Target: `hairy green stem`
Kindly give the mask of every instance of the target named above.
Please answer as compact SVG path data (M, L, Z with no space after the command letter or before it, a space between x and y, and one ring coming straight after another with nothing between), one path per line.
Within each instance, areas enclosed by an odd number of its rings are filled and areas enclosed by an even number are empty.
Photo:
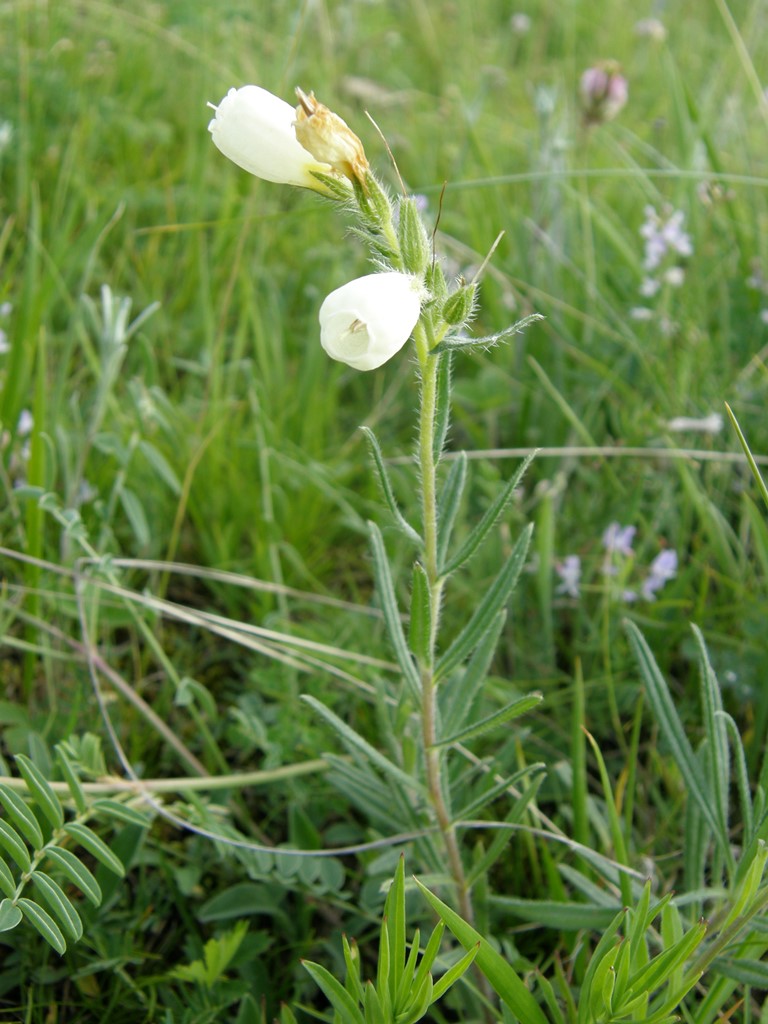
M444 841L450 872L456 886L460 912L468 923L473 924L474 914L455 830L445 797L442 776L442 754L436 747L437 687L435 676L436 649L444 579L440 576L437 539L438 524L436 463L434 441L437 400L437 375L439 360L429 354L429 338L424 323L419 323L414 333L421 374L421 403L419 421L419 456L424 544L423 563L428 582L430 610L430 632L427 656L420 668L422 693L421 718L427 784L430 802Z

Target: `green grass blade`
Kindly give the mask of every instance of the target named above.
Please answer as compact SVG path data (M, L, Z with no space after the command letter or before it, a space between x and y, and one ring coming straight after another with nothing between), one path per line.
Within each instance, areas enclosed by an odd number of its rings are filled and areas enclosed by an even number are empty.
M702 815L718 840L721 841L720 823L713 805L714 796L710 793L699 763L689 742L677 712L666 682L662 675L646 641L635 624L627 620L625 627L643 679L648 697L659 727L669 746L687 786L690 795L696 802Z
M408 641L410 648L422 664L428 662L431 639L431 605L428 580L424 569L420 562L415 562L413 570Z
M431 1001L434 1002L441 998L449 988L459 980L475 960L480 950L480 941L478 941L473 948L468 951L463 957L439 978L434 984Z
M728 833L728 796L731 774L730 755L726 724L723 719L723 710L721 692L700 630L693 623L692 627L698 650L702 705L704 712L704 723L708 747L709 788L714 798L714 806L719 824L719 841L722 848L728 850L730 863L733 861Z
M86 796L81 782L75 769L69 759L62 745L58 744L55 749L64 776L76 807L79 814L83 815L87 812L88 804Z
M724 403L728 415L732 425L736 432L738 439L745 454L748 463L766 507L768 508L768 488L765 483L734 413L728 403Z
M502 610L484 635L467 664L462 674L457 674L443 683L440 691L442 731L446 733L458 731L471 714L476 700L486 680L507 617L506 610Z
M406 915L404 865L405 859L402 853L385 903L386 928L388 933L391 959L390 969L388 977L391 1002L394 1005L405 965L406 933Z

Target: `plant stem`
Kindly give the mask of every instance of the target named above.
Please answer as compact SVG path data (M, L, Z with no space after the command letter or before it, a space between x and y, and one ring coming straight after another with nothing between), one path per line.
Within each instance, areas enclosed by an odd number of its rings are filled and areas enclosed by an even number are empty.
M421 373L421 401L419 423L419 456L424 544L423 562L428 582L430 610L430 633L427 657L420 667L422 692L421 721L428 792L434 814L441 831L452 877L456 886L460 912L467 923L473 924L474 914L455 830L445 797L442 779L442 754L436 747L436 689L435 672L437 640L444 578L440 575L437 551L437 529L438 525L436 471L434 441L437 399L437 378L439 359L429 354L429 338L424 324L420 323L414 332Z

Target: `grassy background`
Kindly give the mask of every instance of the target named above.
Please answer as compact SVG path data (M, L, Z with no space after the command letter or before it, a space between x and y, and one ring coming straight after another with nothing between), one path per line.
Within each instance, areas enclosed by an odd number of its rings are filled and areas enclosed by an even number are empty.
M11 349L0 356L0 416L3 432L1 535L4 550L3 755L30 749L43 760L54 741L98 727L82 654L53 631L82 641L66 572L86 550L103 557L186 562L198 571L180 576L148 563L119 569L121 583L140 592L379 658L390 658L372 603L364 520L384 518L357 425L373 425L388 457L410 454L415 390L407 357L366 376L329 362L318 345L317 309L326 293L366 269L363 251L317 197L257 181L224 160L209 142L206 105L232 86L254 81L289 99L296 84L314 91L356 129L381 176L395 184L383 146L363 112L368 109L387 138L408 187L426 196L432 223L446 182L438 244L456 274L476 268L500 231L506 232L483 284L478 333L491 333L531 310L547 317L508 346L458 365L451 449L558 448L536 462L505 529L450 595L459 612L470 607L524 520L536 520L536 561L516 596L487 701L534 686L546 694L545 710L496 753L500 760L549 764L541 805L567 829L571 812L564 792L575 664L582 665L591 727L621 778L639 686L619 631L623 614L635 615L679 691L682 713L696 721L689 619L701 625L756 768L768 727L764 635L768 536L747 469L734 462L665 458L671 445L737 452L734 435L670 434L672 416L705 416L731 402L755 453L765 448L765 295L748 284L758 269L767 274L766 103L754 70L766 64L768 10L761 2L682 2L640 9L622 0L600 12L580 0L520 4L532 20L527 34L513 32L510 7L500 2L104 2L7 2L0 7L0 120L10 124L11 140L0 152L0 302L12 306L0 322ZM153 1006L172 1007L180 1020L189 992L165 976L173 964L197 954L211 930L210 899L248 877L259 909L239 959L238 984L268 998L268 1012L307 989L297 967L299 955L338 956L335 931L364 926L392 860L347 863L347 879L295 880L295 865L267 871L204 840L160 830L135 851L135 881L90 922L90 944L61 964L32 935L5 950L0 997L39 1020L54 1001L62 1019L152 1019ZM318 755L333 742L296 695L308 689L375 739L376 711L362 696L372 670L353 660L352 680L304 672L148 611L146 622L169 659L152 650L123 604L102 598L94 641L211 772L295 763ZM336 845L368 834L323 778L227 796L237 827L266 840ZM633 320L643 274L641 229L646 204L681 209L694 244L683 287L657 296L653 321ZM636 574L665 546L678 551L680 570L652 605L623 606L601 576L601 534L613 520L636 525ZM636 787L636 850L659 857L676 850L676 782L646 734ZM614 123L586 128L578 106L578 81L583 69L606 57L619 60L629 83L630 102ZM127 754L146 777L178 774L184 769L129 705L116 702L113 713ZM554 891L549 851L518 847L498 881L500 891ZM129 320L159 302L110 366L103 286L132 303ZM474 522L516 462L490 454L474 461L465 522ZM574 552L582 558L585 580L579 600L558 595L555 562ZM234 586L205 572L228 569L301 592L287 594ZM604 445L648 449L641 458L603 458L571 448ZM638 16L660 15L669 35L657 43L634 32ZM415 476L407 460L393 470L401 501L412 509ZM45 512L21 483L58 496ZM407 588L409 555L388 541ZM16 430L23 409L35 416L31 441ZM316 601L318 594L354 603L353 612ZM11 551L51 563L25 565Z

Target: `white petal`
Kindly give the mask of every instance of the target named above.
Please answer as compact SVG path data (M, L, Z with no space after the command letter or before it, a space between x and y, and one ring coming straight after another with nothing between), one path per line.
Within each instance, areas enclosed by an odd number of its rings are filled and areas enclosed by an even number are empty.
M377 368L397 353L407 342L419 318L421 303L421 286L416 278L397 272L383 272L364 276L347 283L327 296L320 309L321 343L328 355L356 369L365 371Z
M215 109L215 115L208 125L214 143L221 152L241 168L265 180L307 187L324 192L323 186L309 172L315 169L327 174L332 173L330 166L315 160L297 141L294 128L295 112L289 104L258 86L247 85L239 89L231 89Z

